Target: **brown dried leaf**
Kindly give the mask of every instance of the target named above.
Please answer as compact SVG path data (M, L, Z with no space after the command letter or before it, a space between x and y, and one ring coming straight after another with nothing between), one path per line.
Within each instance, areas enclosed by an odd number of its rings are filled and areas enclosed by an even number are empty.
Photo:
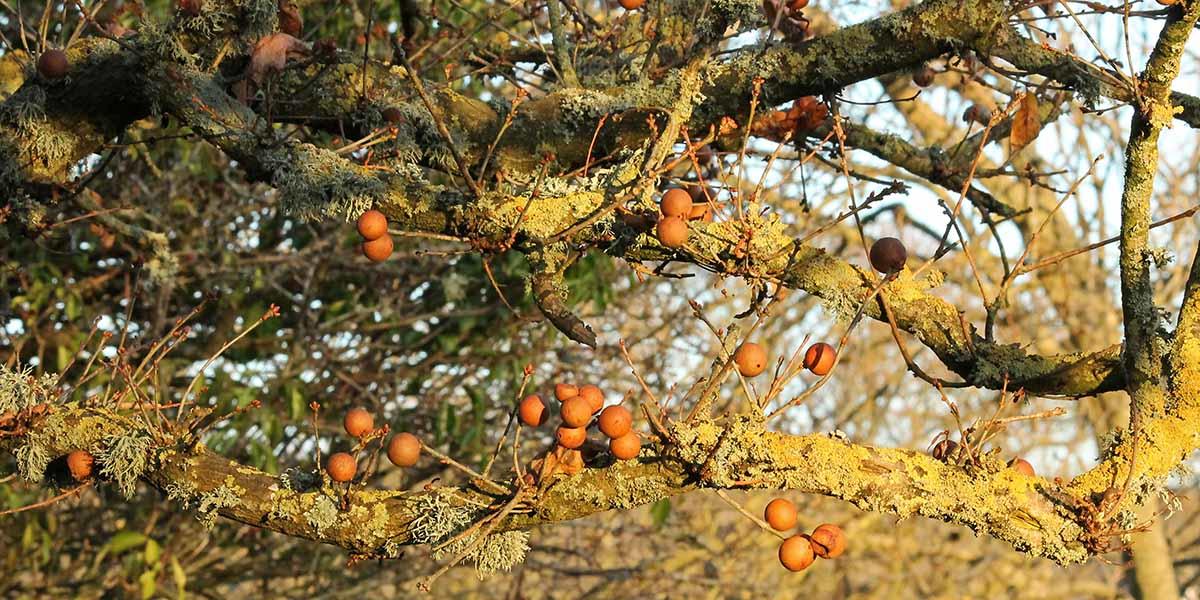
M285 67L287 59L308 55L308 47L304 42L286 33L276 33L264 37L256 43L251 55L251 61L247 68L247 77L256 84L261 84L269 73L282 71Z
M1014 116L1010 137L1011 150L1015 152L1032 142L1039 134L1041 127L1038 109L1038 102L1036 96L1032 93L1026 93L1021 99L1019 108Z
M279 31L299 38L303 28L303 19L296 4L288 0L279 0L278 5Z
M581 451L573 449L568 449L557 446L544 457L531 461L530 470L537 472L537 482L545 482L557 474L572 475L580 472L583 468L584 464Z

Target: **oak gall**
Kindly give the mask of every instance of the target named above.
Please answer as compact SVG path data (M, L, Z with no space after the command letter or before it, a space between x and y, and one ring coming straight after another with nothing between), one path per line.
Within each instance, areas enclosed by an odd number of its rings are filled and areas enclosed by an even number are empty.
M393 251L394 247L392 238L388 235L384 235L376 239L364 242L361 247L362 253L371 261L377 263L387 260Z
M420 455L422 445L419 439L411 433L404 432L394 435L388 444L387 453L388 459L395 465L403 468L412 467L417 463Z
M1009 467L1021 474L1030 477L1036 476L1033 466L1026 460L1018 457L1011 460L1008 464Z
M632 423L632 416L629 410L619 405L606 407L601 413L598 422L600 431L609 438L614 439L621 437L627 434L631 431Z
M66 460L69 471L72 477L77 481L82 482L90 479L93 473L94 461L93 455L86 451L80 450L74 450L68 454Z
M691 194L681 188L673 188L666 191L663 195L660 202L660 207L661 213L665 216L686 218L692 210L693 199Z
M399 125L403 120L403 114L399 108L393 107L388 107L382 111L381 115L385 121L392 125Z
M677 248L681 247L686 243L688 235L688 230L687 223L683 218L672 216L666 216L659 220L656 231L659 242L663 245L669 248Z
M602 409L604 404L604 395L601 389L597 386L589 384L582 386L579 390L579 396L587 401L591 409L592 413L596 413Z
M832 559L836 558L843 554L846 548L846 536L839 526L831 524L822 524L815 529L810 536L811 545L814 553L821 558Z
M778 554L781 564L790 571L796 572L804 570L814 562L815 556L812 546L807 536L801 535L794 535L783 541L779 548Z
M884 274L890 274L902 270L905 266L907 259L907 252L903 243L895 237L885 237L876 241L869 250L869 260L872 267L877 271Z
M947 461L955 453L958 448L958 444L956 442L949 440L942 440L935 445L930 452L931 456L935 459L941 461Z
M579 395L579 387L571 384L560 384L555 385L555 397L561 402L569 398Z
M48 79L59 79L65 76L69 68L69 64L67 56L65 52L59 49L49 49L42 53L37 62L37 69L40 75Z
M836 357L836 350L832 345L823 342L819 342L810 346L806 351L802 365L816 375L820 376L824 376L833 368Z
M796 525L797 521L797 509L795 505L787 499L781 498L776 498L767 504L764 511L764 518L771 527L778 531L784 531L790 529Z
M746 377L754 377L760 374L766 369L768 359L766 350L761 345L750 342L744 342L735 353L734 360L740 373Z
M912 73L912 80L915 85L923 88L932 85L936 76L936 71L926 63L924 63Z
M563 447L569 449L575 449L581 447L586 440L586 428L580 427L576 428L561 426L556 429L555 436L558 444Z
M529 395L521 401L519 408L519 418L524 425L531 427L538 427L545 423L548 417L548 413L544 404L540 397L536 395Z
M387 227L388 225L386 216L379 210L371 209L362 213L358 219L356 224L358 233L367 241L371 241L376 240L387 234Z
M631 460L636 458L640 455L641 444L640 437L634 432L631 431L622 436L615 438L610 441L610 450L614 457L620 460Z
M331 455L326 464L326 470L331 479L336 482L343 483L351 481L355 476L357 469L357 465L355 459L348 453L340 452Z
M344 429L351 437L360 438L374 430L374 424L373 417L369 412L362 408L353 408L347 412L344 418Z
M568 399L561 404L560 415L565 426L571 428L578 428L585 427L590 420L593 412L588 401L581 396L577 396Z

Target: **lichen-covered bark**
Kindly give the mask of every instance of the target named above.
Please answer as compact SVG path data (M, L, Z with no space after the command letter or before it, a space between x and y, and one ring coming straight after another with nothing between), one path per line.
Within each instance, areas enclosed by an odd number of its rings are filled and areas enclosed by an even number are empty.
M638 460L613 462L602 454L578 474L553 476L496 527L498 531L517 530L650 504L664 498L705 489L789 489L839 498L864 509L906 517L921 516L958 524L1004 541L1025 552L1066 564L1086 560L1090 555L1075 515L1042 492L1054 485L1043 479L1022 476L996 459L985 457L980 467L962 467L943 463L917 451L866 446L824 433L798 436L765 431L761 421L737 416L720 422L706 419L670 424L671 443L645 449ZM464 512L475 521L509 500L509 496L471 485L406 492L323 485L311 475L292 470L290 476L274 476L223 458L200 446L190 449L174 444L156 448L142 479L184 507L197 509L201 518L222 517L288 535L339 546L361 556L398 557L406 545L431 542L425 532L430 518L451 518L450 513ZM101 436L137 429L135 421L104 412L63 406L53 409L64 433L37 439L47 453L60 456ZM11 451L29 440L10 438L0 441L0 447Z

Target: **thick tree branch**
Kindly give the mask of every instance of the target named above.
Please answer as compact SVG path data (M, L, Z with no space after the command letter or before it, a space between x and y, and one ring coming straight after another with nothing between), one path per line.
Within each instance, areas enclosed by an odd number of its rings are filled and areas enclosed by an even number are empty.
M1093 494L1133 480L1153 484L1163 478L1200 444L1200 400L1195 393L1195 380L1186 381L1181 377L1196 370L1191 323L1194 318L1194 279L1190 279L1180 316L1180 326L1172 358L1171 394L1169 398L1161 385L1163 344L1155 334L1161 320L1154 302L1150 268L1153 261L1148 237L1154 180L1158 166L1158 139L1160 131L1171 122L1170 85L1178 74L1184 46L1200 15L1200 2L1192 1L1173 8L1139 82L1141 95L1136 102L1126 154L1125 184L1122 199L1122 211L1120 271L1125 338L1123 364L1131 405L1130 432L1111 451L1108 459L1071 483L1082 494Z
M996 461L973 468L946 464L916 451L865 446L823 434L796 436L764 431L762 423L744 417L721 421L702 421L669 425L674 444L643 452L637 461L592 464L576 475L555 475L498 526L497 531L530 529L545 524L576 519L609 510L625 510L698 489L790 489L843 499L863 509L906 517L921 516L952 522L1006 542L1023 551L1065 564L1086 560L1090 553L1075 515L1040 491L1050 483L1024 476ZM397 558L407 544L442 542L457 529L430 539L430 520L466 517L465 523L479 521L508 500L470 486L437 488L416 492L368 490L353 484L348 492L313 481L311 475L289 470L289 477L274 476L221 457L202 447L190 451L180 447L159 449L142 478L173 500L198 509L203 517L215 515L292 536L339 546L361 556ZM8 449L33 442L58 457L74 449L70 444L98 430L113 434L134 429L132 421L100 411L58 407L56 418L86 431L25 439L5 438L0 443Z

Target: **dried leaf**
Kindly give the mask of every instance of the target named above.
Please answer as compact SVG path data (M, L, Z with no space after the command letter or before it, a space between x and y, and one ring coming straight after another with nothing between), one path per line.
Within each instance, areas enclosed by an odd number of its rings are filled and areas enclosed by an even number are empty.
M299 37L303 28L303 20L297 5L289 0L279 0L278 5L279 30L284 33L294 36Z
M1012 151L1019 150L1034 140L1040 132L1041 124L1039 116L1037 97L1032 93L1027 93L1021 98L1021 103L1014 117L1010 137L1010 143Z
M549 452L545 457L533 460L530 466L530 471L537 471L537 482L545 482L557 474L572 475L581 471L584 466L582 455L579 450L564 448L560 446L556 446L553 451Z
M247 70L247 77L256 84L261 84L269 73L282 71L285 67L287 59L307 55L309 49L304 42L286 33L277 33L266 36L257 42L251 54L251 60Z

